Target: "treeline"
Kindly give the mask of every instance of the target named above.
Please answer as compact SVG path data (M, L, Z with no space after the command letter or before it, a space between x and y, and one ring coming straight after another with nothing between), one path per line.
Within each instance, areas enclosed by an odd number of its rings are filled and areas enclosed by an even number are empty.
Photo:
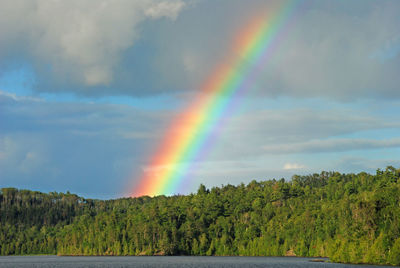
M104 201L87 199L68 193L43 193L4 187L0 192L0 255L45 254L74 255L232 255L255 256L283 256L287 255L328 257L333 261L351 263L367 263L400 265L400 169L388 167L384 170L378 170L374 176L366 173L352 174L343 174L332 172L302 176L293 176L292 180L253 181L247 185L217 187L210 189L201 184L196 194L166 197L166 196L131 198Z

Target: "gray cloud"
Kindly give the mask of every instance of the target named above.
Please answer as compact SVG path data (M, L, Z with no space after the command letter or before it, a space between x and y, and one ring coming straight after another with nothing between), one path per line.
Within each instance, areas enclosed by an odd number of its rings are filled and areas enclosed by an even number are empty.
M31 173L36 173L41 172L41 169L47 164L48 160L46 157L46 148L42 142L35 142L34 138L30 137L12 136L0 136L0 165L2 168L2 176L8 173L6 171L12 167L15 175L17 174L25 180Z
M87 86L102 86L112 83L115 68L119 63L123 52L132 46L139 35L139 24L147 19L158 19L164 17L171 19L175 19L184 6L184 2L180 0L166 0L162 1L148 0L131 1L123 0L111 1L107 0L97 1L81 1L77 0L65 1L53 1L37 0L31 1L18 0L14 1L0 1L0 56L7 51L17 46L34 59L36 64L48 66L36 66L40 69L49 69L53 79L66 83L72 79L75 83ZM38 72L39 76L44 74Z
M397 86L400 82L398 74L400 67L400 31L397 26L400 22L398 15L400 4L396 1L383 1L378 5L372 1L354 1L343 3L336 1L305 1L306 4L297 10L297 14L288 27L283 30L279 41L272 44L272 49L260 73L248 94L260 94L264 96L288 96L306 98L321 97L344 101L366 98L399 98L400 94ZM224 2L204 1L195 8L185 11L173 26L163 28L162 45L171 53L161 53L158 64L165 76L164 80L170 89L172 85L183 90L196 90L208 75L213 72L216 65L228 56L238 30L244 27L256 8L261 10L270 8L272 2L260 1L252 1L252 5L239 1ZM172 63L174 68L170 69Z
M313 147L317 151L317 145L315 140L321 140L320 149L322 150L324 145L327 151L330 139L334 140L343 135L347 135L377 130L392 129L400 129L400 124L397 122L393 122L369 113L358 110L357 114L348 109L322 110L308 108L310 109L303 109L257 110L243 114L228 121L220 131L212 137L215 146L210 156L219 159L243 158L270 153L275 154L283 154L297 152L311 152ZM342 144L342 150L345 150L346 145L349 145L349 149L355 149L350 144ZM367 144L368 140L358 144L359 148ZM384 144L377 142L376 146Z
M395 138L382 140L359 138L349 138L345 139L341 138L336 139L318 140L313 140L305 142L295 143L290 143L280 144L265 146L262 148L268 153L277 154L300 153L309 153L332 152L340 152L356 150L366 150L375 149L392 148L396 148L400 147L400 138Z
M114 136L124 139L154 139L163 134L153 130L156 124L162 129L173 114L174 113L160 112L142 111L129 106L109 104L48 102L38 98L28 97L21 97L0 91L0 103L2 104L0 111L4 123L2 129L3 134L13 133L21 131L34 132L62 132L69 135L90 136L98 136L105 135Z
M173 117L177 115L175 111L152 111L140 110L126 105L48 102L38 98L22 97L0 91L0 118L2 122L0 136L0 183L4 186L16 186L20 188L38 189L42 191L72 191L91 197L115 197L129 194L127 189L134 184L148 166L149 157L153 154ZM358 108L354 111L340 107L333 110L317 108L299 109L291 108L248 111L228 119L211 136L199 157L195 159L190 167L190 179L182 184L182 192L195 191L199 183L204 183L209 186L231 183L235 184L253 179L289 177L295 173L320 172L317 168L332 169L349 172L353 170L339 162L334 165L329 156L339 160L344 155L351 156L351 150L370 149L399 148L400 142L398 138L388 136L384 139L353 139L337 138L342 135L361 134L370 131L395 131L400 128L399 123L385 116L380 116ZM318 160L310 159L311 152L324 152ZM286 168L291 167L305 167L295 170ZM388 161L381 163L393 163Z
M272 51L267 62L241 101L248 108L232 116L228 111L203 148L210 149L194 160L190 171L192 180L184 184L189 188L203 182L209 186L242 182L254 178L289 177L295 172L307 173L320 171L316 166L345 172L366 170L370 171L388 164L399 165L397 160L374 160L372 156L357 158L358 150L380 150L391 154L388 158L396 159L400 142L396 134L400 128L398 115L400 55L399 0L375 1L365 0L341 1L332 0L320 1L311 0L297 10L297 16ZM196 95L202 83L223 59L235 56L230 49L238 31L252 18L256 11L268 9L281 1L254 0L250 3L240 0L220 1L146 0L56 1L34 0L0 1L0 73L27 64L35 73L35 92L68 92L90 96L167 96L185 101ZM95 197L117 197L148 168L148 160L177 111L141 110L126 105L50 102L35 96L27 97L0 91L0 182L2 186L14 186L45 191L72 191ZM377 132L382 133L378 138L366 138ZM270 98L283 95L290 98Z
M0 8L0 56L3 70L12 59L29 61L36 74L36 90L51 92L66 91L86 95L131 95L135 96L189 92L198 90L205 79L213 72L216 65L231 54L230 49L239 29L243 28L257 11L267 9L281 2L255 0L250 4L239 0L225 1L193 1L173 0L155 1L151 0L133 1L79 1L58 2L17 0L10 2L2 2ZM317 1L309 0L297 10L297 15L276 44L266 64L249 93L267 96L322 97L345 101L363 98L398 98L400 79L398 75L400 42L399 18L400 4L394 0L379 2L354 0L345 4L337 1Z
M388 166L400 167L400 160L392 159L385 159L384 157L377 159L370 159L362 157L352 156L346 156L348 157L343 157L334 163L335 165L335 169L342 172L354 172L352 173L361 172L368 172L374 175L377 169L383 169Z
M0 92L0 118L2 122L0 136L0 168L1 172L0 183L3 187L12 186L21 188L38 189L45 191L64 191L68 190L89 196L104 197L116 197L121 195L125 188L141 174L141 167L145 165L150 153L162 134L166 124L172 115L165 111L142 111L129 106L105 104L71 103L55 103L27 97L18 97L9 93Z
M368 97L389 98L400 96L398 86L400 79L397 74L400 68L400 53L390 53L400 47L400 31L395 25L399 24L400 20L397 14L400 9L399 3L394 1L385 1L379 5L369 2L369 10L362 14L358 13L350 5L347 11L330 8L312 8L300 15L286 41L278 50L273 61L273 66L266 74L266 80L278 86L273 90L273 94L284 94L301 97L325 96L331 98L346 100Z

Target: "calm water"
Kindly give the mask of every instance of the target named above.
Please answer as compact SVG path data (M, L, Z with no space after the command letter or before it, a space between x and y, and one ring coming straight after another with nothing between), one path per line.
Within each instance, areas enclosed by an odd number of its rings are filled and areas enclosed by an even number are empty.
M312 258L272 257L209 257L175 256L143 256L139 257L135 256L125 257L87 257L43 256L0 256L0 267L57 267L61 268L68 267L179 267L236 267L240 268L253 267L269 267L273 268L284 267L293 267L297 268L312 267L359 267L384 267L382 266L354 265L335 264L333 263L309 262Z

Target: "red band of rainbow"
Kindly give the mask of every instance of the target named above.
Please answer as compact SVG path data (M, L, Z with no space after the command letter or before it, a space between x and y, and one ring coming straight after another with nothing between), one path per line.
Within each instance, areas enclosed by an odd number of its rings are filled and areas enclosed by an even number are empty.
M171 124L158 148L138 184L133 190L132 196L148 195L152 196L164 194L168 195L175 194L185 177L191 163L205 145L209 136L236 95L247 86L253 70L261 64L265 64L268 60L268 52L293 13L298 1L290 0L284 2L278 11L257 17L251 21L244 31L239 33L233 48L234 56L219 65L201 88L202 95L178 116Z

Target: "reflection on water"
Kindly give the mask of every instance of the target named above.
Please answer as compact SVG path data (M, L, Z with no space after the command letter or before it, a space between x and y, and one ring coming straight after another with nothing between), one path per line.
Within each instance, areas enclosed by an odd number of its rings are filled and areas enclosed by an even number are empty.
M186 256L144 256L114 257L78 257L56 256L4 256L0 258L0 267L57 267L61 268L68 267L179 267L218 267L236 267L240 268L253 267L269 267L273 268L282 267L293 267L297 268L312 267L368 267L382 267L384 266L354 265L350 265L322 262L313 262L311 258L279 257L208 257Z

